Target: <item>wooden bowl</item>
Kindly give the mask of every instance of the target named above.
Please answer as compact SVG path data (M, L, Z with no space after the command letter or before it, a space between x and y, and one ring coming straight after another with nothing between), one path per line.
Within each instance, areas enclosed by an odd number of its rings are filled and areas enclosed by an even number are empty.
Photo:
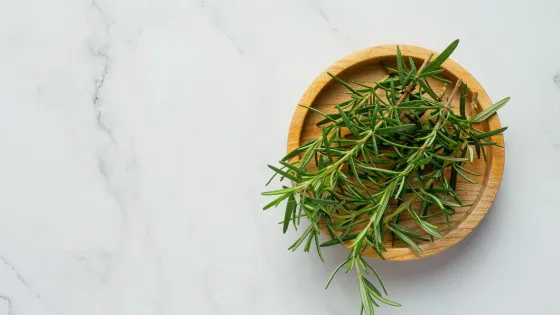
M486 214L494 199L501 181L504 165L504 149L497 147L486 147L487 161L475 159L473 163L467 163L467 168L482 175L472 178L477 184L472 184L464 180L459 176L456 191L464 204L472 204L472 206L457 209L451 217L449 229L447 229L443 218L436 218L432 223L439 225L444 238L420 244L423 253L419 254L403 244L393 244L388 238L384 244L387 249L383 256L389 260L413 260L433 255L446 249L460 241L476 227ZM380 64L380 60L396 69L396 45L385 45L362 50L343 58L332 65L324 72L318 76L304 94L299 104L312 107L326 113L336 112L335 105L349 99L347 91L326 73L330 72L348 82L354 81L370 85L387 75L386 71ZM321 136L321 129L315 124L323 118L316 113L298 105L291 121L288 139L288 152L311 140ZM441 75L454 83L460 77L468 86L467 105L471 100L474 92L478 92L479 111L486 108L492 104L490 98L476 79L458 64L448 59L441 67L446 71ZM412 57L418 67L429 53L434 53L434 58L439 54L420 47L399 45L404 58ZM497 114L489 119L483 122L479 128L486 131L501 128ZM444 84L434 80L429 82L435 91L439 91ZM491 140L503 146L503 135L493 136ZM412 228L417 228L410 218L400 222ZM364 255L378 257L372 249L367 248ZM452 104L453 108L458 108L459 98L457 95ZM453 84L447 89L452 90ZM473 116L477 113L469 113Z

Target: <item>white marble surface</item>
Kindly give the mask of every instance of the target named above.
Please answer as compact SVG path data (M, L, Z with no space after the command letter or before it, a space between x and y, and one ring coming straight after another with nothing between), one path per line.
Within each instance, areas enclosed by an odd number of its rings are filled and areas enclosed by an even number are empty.
M326 263L321 265L315 254L293 253L285 250L297 235L281 233L282 211L261 212L265 199L259 195L270 172L265 167L284 152L288 123L300 95L317 74L335 60L360 48L387 43L409 43L438 50L457 37L462 41L453 58L477 77L494 100L509 95L513 100L500 113L503 124L508 126L505 174L499 195L487 218L469 238L448 251L423 261L400 263L376 263L394 299L404 304L402 308L382 307L379 314L559 314L558 291L560 255L557 244L560 213L560 128L560 3L556 0L510 1L358 1L94 0L0 0L0 315L179 314L359 314L359 297L354 276L339 276L328 291L322 290L329 274L346 253L339 247L326 251Z

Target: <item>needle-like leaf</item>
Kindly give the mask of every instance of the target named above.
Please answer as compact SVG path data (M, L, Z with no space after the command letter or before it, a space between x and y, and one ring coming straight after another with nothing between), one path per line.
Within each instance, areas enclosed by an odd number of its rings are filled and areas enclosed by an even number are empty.
M353 88L344 81L336 76L330 73L326 73L336 81L345 87L354 94L358 96L362 96L361 93L360 93Z
M466 119L466 101L467 91L467 87L466 83L463 87L462 92L460 98L460 114L462 119Z
M507 97L495 103L486 109L481 112L476 116L472 119L472 122L481 122L487 119L491 116L498 110L506 104L510 99L511 98Z
M297 204L293 195L290 195L288 199L287 206L286 205L285 215L283 223L283 233L286 233L287 230L290 222L290 219L295 212Z
M459 39L458 39L454 41L443 51L431 62L426 67L423 72L428 72L436 69L442 65L445 60L447 60L459 44Z
M397 68L399 76L401 82L405 82L404 81L406 75L406 72L404 66L404 60L402 56L401 51L399 46L397 46Z
M423 252L419 246L406 235L398 230L393 228L390 228L398 237L400 239L406 243L414 249L419 253L423 253Z

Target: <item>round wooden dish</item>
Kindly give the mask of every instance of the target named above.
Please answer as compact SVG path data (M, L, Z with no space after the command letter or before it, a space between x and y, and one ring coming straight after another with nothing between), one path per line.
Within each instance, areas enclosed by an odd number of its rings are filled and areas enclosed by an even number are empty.
M446 249L457 243L473 230L483 218L493 202L501 181L504 164L504 148L491 147L486 149L487 161L475 159L473 163L468 163L466 168L482 175L471 178L477 182L472 184L458 177L456 192L464 203L472 206L457 209L450 219L450 229L446 229L444 217L435 217L429 221L440 226L440 232L446 236L442 239L436 239L433 243L427 242L419 245L424 254L419 254L399 242L394 245L388 236L384 244L388 251L382 254L389 260L413 260L433 255ZM301 105L313 107L325 113L336 112L335 105L349 99L346 89L330 78L327 71L348 82L356 81L364 84L372 85L387 75L386 71L379 63L383 60L387 65L396 68L396 45L385 45L358 51L334 63L313 82L300 100ZM323 118L316 113L298 105L293 116L288 137L288 152L311 140L321 136L321 129L315 124ZM467 104L470 104L473 93L478 92L479 110L485 109L493 103L477 80L458 64L449 59L441 66L445 71L441 76L453 82L460 78L469 86ZM434 53L434 58L439 54L420 47L400 45L404 58L412 57L418 67L429 53ZM498 116L494 115L477 128L487 131L501 128ZM410 218L403 218L401 224L417 229ZM435 91L440 91L443 83L434 80L431 85ZM503 146L503 136L493 136L491 140ZM372 249L368 248L365 253L367 256L378 257ZM455 96L452 107L458 108L459 97ZM472 117L477 113L470 113ZM453 88L449 85L448 90Z

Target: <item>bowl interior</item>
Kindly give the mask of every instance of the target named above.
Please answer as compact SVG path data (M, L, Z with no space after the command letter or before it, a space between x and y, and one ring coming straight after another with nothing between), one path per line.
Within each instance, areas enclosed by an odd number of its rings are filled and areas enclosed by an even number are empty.
M485 152L487 157L486 161L481 158L466 164L465 168L481 176L469 176L476 182L473 184L458 176L456 191L464 205L471 205L459 208L450 216L448 226L444 215L431 217L428 221L440 227L439 231L447 237L435 242L457 242L451 232L461 228L461 224L473 214L473 210L479 206L490 177L492 163L497 150L493 148L487 148ZM388 73L381 63L392 68L396 68L394 55L381 55L359 61L347 66L336 75L347 82L357 82L371 86L376 82L381 81ZM336 113L336 105L349 99L348 91L341 85L332 80L325 81L311 100L305 105L305 96L302 100L303 105L311 106L325 113ZM385 234L385 246L390 253L385 256L389 259L407 259L418 258L430 254L430 248L434 248L433 243L425 244L421 247L427 249L426 255L416 255L400 241L393 241L392 236ZM300 129L299 145L306 143L321 136L321 129L316 125L323 117L312 111L306 111ZM446 86L447 91L445 95L449 95L459 75L465 82L464 74L455 72L451 69L444 67L446 71L440 76L454 83ZM419 229L409 214L405 213L400 219L400 224L413 229L427 236L423 230ZM477 83L475 89L480 94L478 98L480 105L485 108L491 105L487 96ZM444 87L445 83L435 80L428 81L437 94ZM498 128L495 126L490 127L487 121L477 127L485 131ZM452 101L452 108L458 113L459 101L458 94ZM418 69L423 60L415 54L411 54ZM467 104L471 104L473 89L469 88L467 99ZM467 115L476 115L476 111L467 106ZM376 256L372 249L368 249L365 255ZM413 209L420 209L420 201L413 205ZM438 209L431 208L429 213L436 213ZM477 216L483 216L487 211L482 212ZM407 57L405 48L403 55ZM380 92L380 96L384 98L384 94ZM392 210L397 205L393 203ZM481 218L474 218L478 222ZM439 243L440 247L445 245ZM426 55L430 52L426 51Z

